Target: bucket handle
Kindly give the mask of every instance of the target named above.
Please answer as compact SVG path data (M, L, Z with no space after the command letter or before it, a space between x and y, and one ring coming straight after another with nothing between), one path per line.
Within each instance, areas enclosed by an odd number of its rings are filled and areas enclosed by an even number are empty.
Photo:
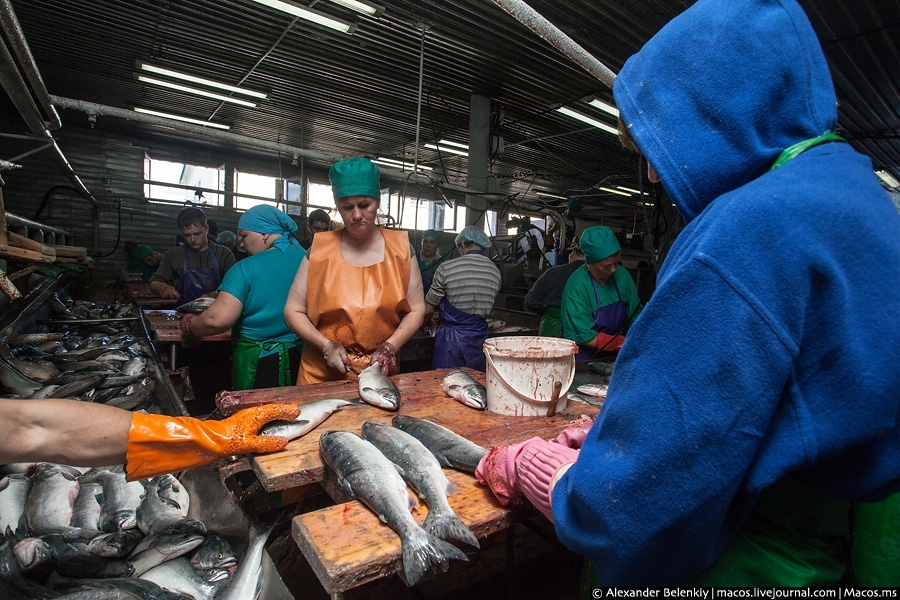
M495 366L490 352L485 352L486 359L501 382L518 397L529 402L536 403L550 403L554 400L540 400L523 395L510 384L506 380L501 373ZM559 396L568 391L574 379L575 369L575 355L571 354L571 369L566 382L562 386Z

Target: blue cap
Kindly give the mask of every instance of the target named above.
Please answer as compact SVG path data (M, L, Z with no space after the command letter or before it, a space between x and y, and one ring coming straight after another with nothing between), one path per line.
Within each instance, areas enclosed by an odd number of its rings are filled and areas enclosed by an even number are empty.
M368 159L363 157L356 157L337 162L330 169L329 176L335 201L352 196L365 196L380 199L380 175L378 167Z
M491 244L490 240L483 230L476 226L470 225L461 230L455 239L455 244L458 245L462 243L473 243L485 249L490 248Z

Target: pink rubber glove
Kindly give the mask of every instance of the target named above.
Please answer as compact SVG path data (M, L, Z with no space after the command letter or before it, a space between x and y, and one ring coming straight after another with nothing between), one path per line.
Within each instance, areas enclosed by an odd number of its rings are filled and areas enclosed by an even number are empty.
M580 449L586 437L594 422L590 420L575 426L571 426L565 429L555 438L551 441L573 449Z
M505 506L522 497L522 492L519 486L519 479L516 469L516 459L526 446L537 441L544 441L537 437L517 444L497 446L491 449L481 460L475 470L476 479L489 487L501 505Z
M515 464L521 490L529 501L552 522L554 521L551 504L552 491L557 479L557 475L563 467L567 468L578 459L579 451L557 443L537 439L524 447L517 457Z
M616 351L620 349L625 342L625 335L611 335L604 333L598 333L598 334L594 341L596 350L611 351Z

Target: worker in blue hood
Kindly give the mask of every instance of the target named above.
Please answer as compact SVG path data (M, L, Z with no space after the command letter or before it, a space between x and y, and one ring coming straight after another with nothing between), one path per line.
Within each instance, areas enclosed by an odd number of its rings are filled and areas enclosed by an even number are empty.
M632 327L616 362L603 410L589 431L568 431L555 442L538 439L492 449L475 472L504 504L523 495L554 522L559 539L573 551L589 555L603 584L615 586L705 585L828 586L851 580L849 549L851 501L879 501L900 490L900 364L894 358L900 343L900 216L874 176L871 161L834 134L837 102L825 58L807 17L794 0L700 0L666 26L624 65L613 86L623 133L648 160L650 181L660 181L687 222L660 269L656 291Z

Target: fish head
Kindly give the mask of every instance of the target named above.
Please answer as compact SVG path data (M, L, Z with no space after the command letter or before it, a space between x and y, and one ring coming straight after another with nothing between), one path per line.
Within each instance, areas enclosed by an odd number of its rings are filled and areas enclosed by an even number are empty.
M51 550L48 544L43 540L39 538L27 538L15 544L12 549L13 554L20 568L26 571L33 570L41 565L53 561Z
M375 406L393 411L399 410L400 397L396 389L385 388L360 387L360 397L366 402Z
M487 407L487 401L485 388L483 386L473 385L463 386L459 399L462 403L468 407L480 410L485 410Z

